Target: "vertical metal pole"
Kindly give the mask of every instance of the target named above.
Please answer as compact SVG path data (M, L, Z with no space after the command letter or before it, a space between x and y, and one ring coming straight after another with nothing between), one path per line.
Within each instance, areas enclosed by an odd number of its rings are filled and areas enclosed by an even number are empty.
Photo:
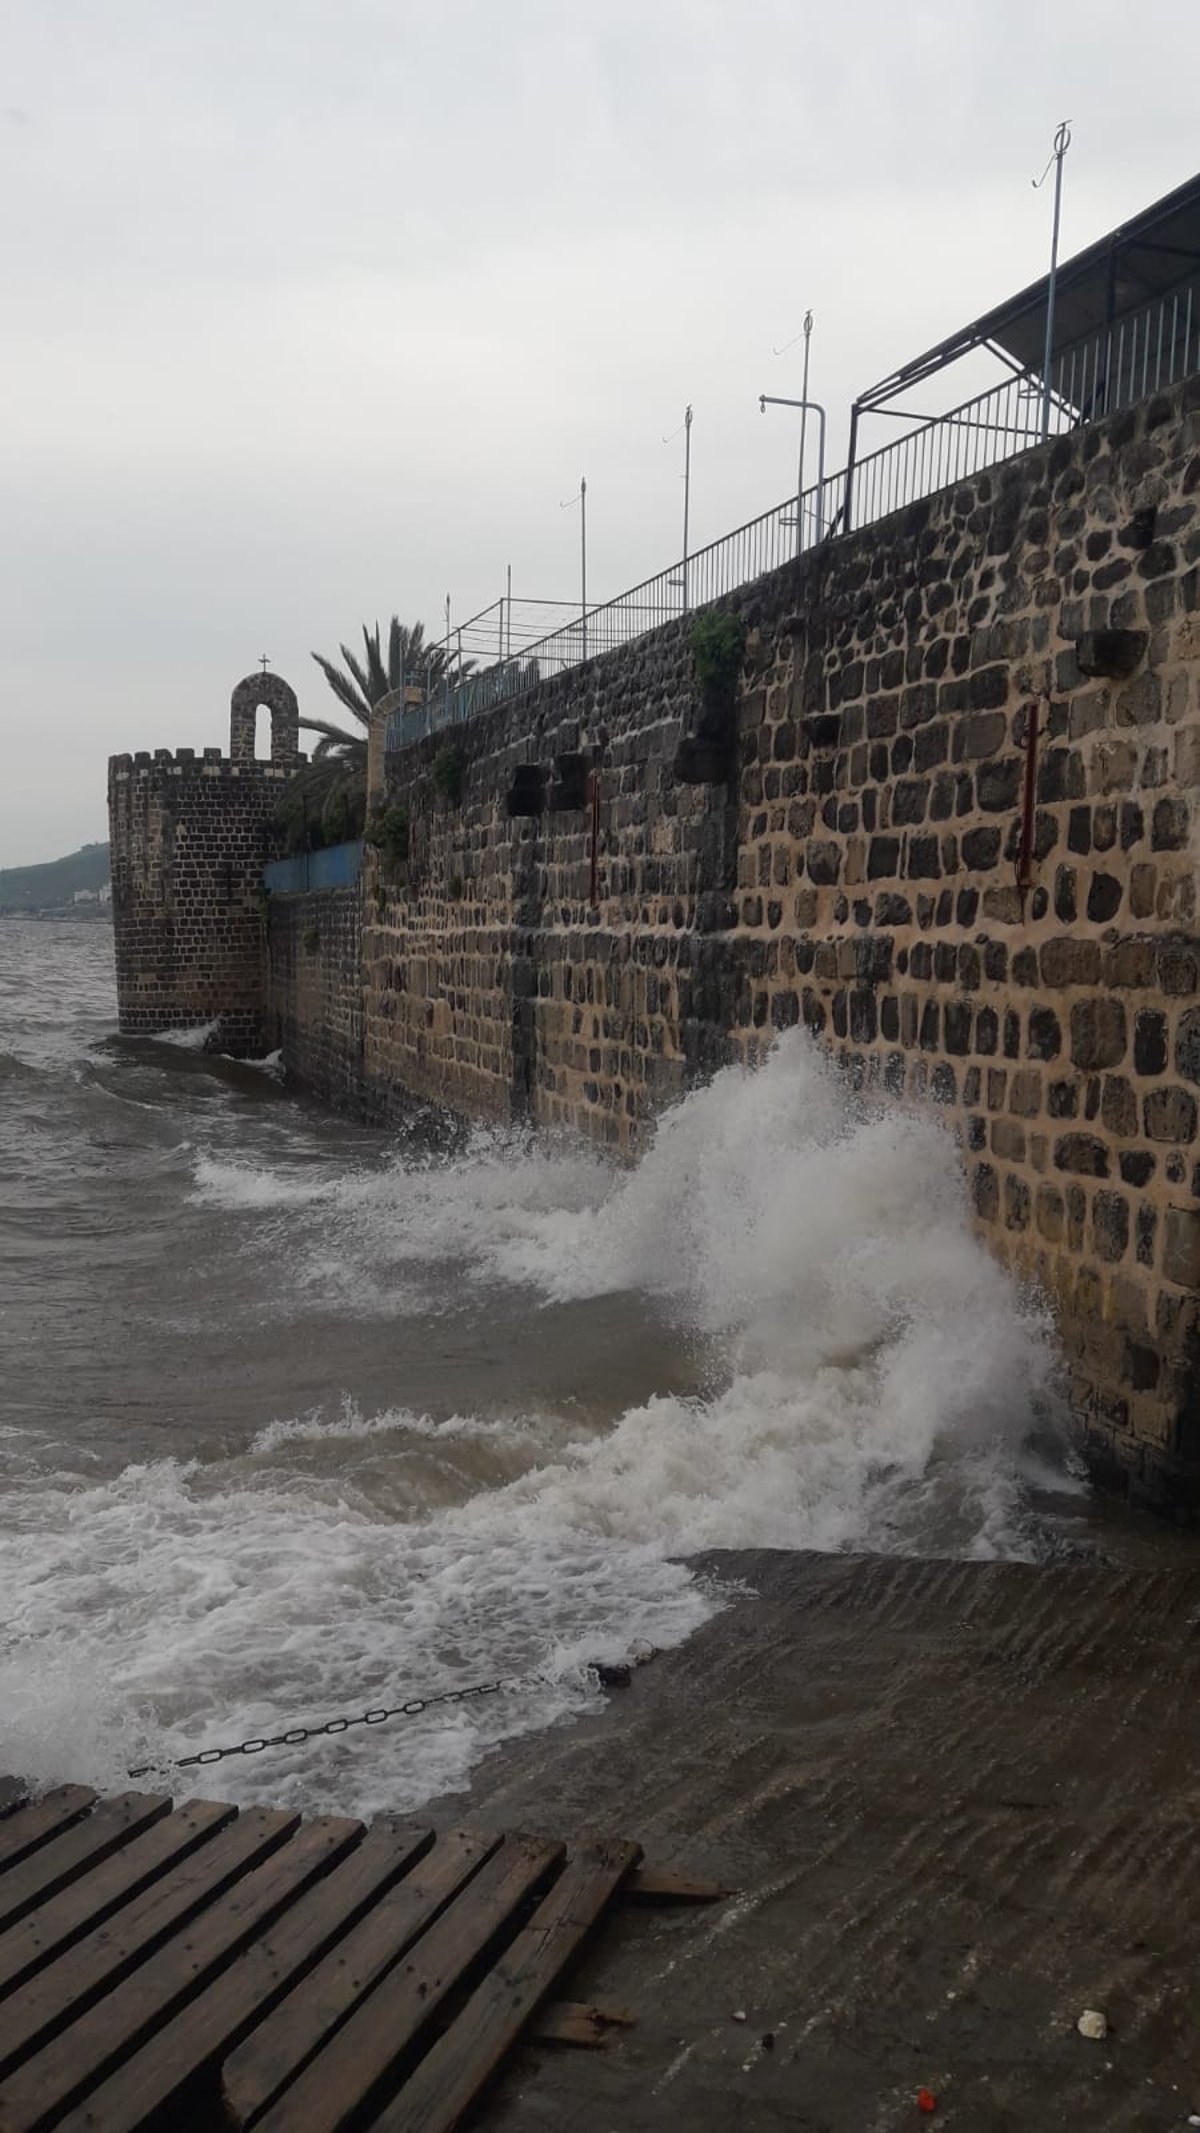
M813 314L810 308L806 313L803 326L804 340L804 352L801 423L799 457L797 506L797 555L803 546L803 503L806 448L807 402L808 402L810 346L813 321Z
M853 524L853 490L856 460L857 439L860 408L856 401L851 406L847 463L845 475L844 506L844 532L850 532Z
M586 478L581 477L580 488L581 518L581 597L582 619L582 660L587 661L587 587Z
M443 671L443 720L448 719L449 705L449 670L451 635L451 595L447 593L445 601L446 632Z
M688 612L689 604L688 572L689 562L690 461L691 457L690 443L693 411L690 403L685 411L685 455L682 578L682 601L684 613Z
M1041 435L1044 442L1049 435L1052 394L1051 376L1057 277L1057 263L1060 223L1063 160L1071 139L1068 122L1061 122L1054 137L1055 189L1051 254L1048 282Z
M511 563L508 563L506 573L506 608L507 616L505 646L505 657L511 661L511 649L512 569Z

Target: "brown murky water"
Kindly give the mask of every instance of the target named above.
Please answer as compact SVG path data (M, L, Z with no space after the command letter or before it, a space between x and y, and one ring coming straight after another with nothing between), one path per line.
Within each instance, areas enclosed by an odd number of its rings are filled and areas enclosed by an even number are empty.
M13 922L0 926L0 1600L0 1763L37 1777L119 1784L127 1767L416 1694L515 1676L488 1701L222 1766L224 1793L366 1810L407 1805L463 1781L494 1743L596 1707L588 1661L685 1640L721 1601L680 1559L712 1546L1057 1560L1081 1551L1126 1561L1182 1544L1093 1503L1055 1431L1054 1346L1041 1319L970 1237L953 1146L934 1120L857 1109L798 1034L757 1075L726 1074L670 1114L637 1172L613 1174L592 1152L481 1131L450 1157L412 1132L383 1138L292 1099L268 1069L203 1056L194 1037L141 1042L117 1037L107 928Z

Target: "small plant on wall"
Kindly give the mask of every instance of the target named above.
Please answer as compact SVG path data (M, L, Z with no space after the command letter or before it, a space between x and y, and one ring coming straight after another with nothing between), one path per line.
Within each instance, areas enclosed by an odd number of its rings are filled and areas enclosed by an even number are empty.
M410 826L407 812L399 806L392 805L383 809L374 816L366 831L366 840L379 855L381 865L385 874L394 875L407 863L410 850Z
M454 744L446 741L439 749L433 760L430 773L435 790L449 807L456 808L461 804L466 766L462 751Z
M700 614L693 626L691 640L695 678L706 701L732 705L745 647L746 629L741 618L728 612L715 610Z

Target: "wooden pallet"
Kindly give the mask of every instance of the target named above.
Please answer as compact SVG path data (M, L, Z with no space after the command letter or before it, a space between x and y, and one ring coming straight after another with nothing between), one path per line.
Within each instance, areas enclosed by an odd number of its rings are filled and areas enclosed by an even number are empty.
M536 2013L540 2035L578 2044L601 2041L607 2024L631 2018L589 2007L544 2008L557 1981L616 1896L703 1900L722 1892L643 1868L632 1842L435 1831L386 1817L372 1823L199 1801L132 1792L104 1801L82 1787L69 1787L0 1810L0 2133L129 2133L154 2126L262 2129L260 2133L331 2133L352 2123L390 2133L434 2133L454 2126Z

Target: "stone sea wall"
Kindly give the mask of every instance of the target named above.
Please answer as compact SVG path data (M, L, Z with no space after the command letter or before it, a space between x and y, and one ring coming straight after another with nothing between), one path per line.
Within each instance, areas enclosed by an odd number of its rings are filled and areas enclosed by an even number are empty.
M330 1107L368 1114L374 1110L363 1073L363 993L361 963L361 896L358 882L347 888L271 896L268 947L269 1018L274 1042L281 1048L291 1079Z
M959 1138L977 1222L1011 1266L1045 1286L1059 1313L1093 1458L1143 1494L1184 1497L1200 1465L1194 1370L1200 1283L1200 946L1195 911L1200 765L1200 381L1192 381L806 556L723 603L747 626L731 776L711 784L682 783L676 752L699 718L687 619L388 762L388 799L410 818L411 855L390 877L372 857L363 880L361 1106L382 1117L423 1096L466 1114L573 1128L622 1153L635 1152L661 1105L721 1062L756 1059L776 1031L803 1021L843 1060L851 1077L889 1100L935 1104ZM1032 841L1024 886L1017 882L1033 709ZM448 801L433 767L448 748L462 751L462 796ZM589 773L600 780L594 879Z

